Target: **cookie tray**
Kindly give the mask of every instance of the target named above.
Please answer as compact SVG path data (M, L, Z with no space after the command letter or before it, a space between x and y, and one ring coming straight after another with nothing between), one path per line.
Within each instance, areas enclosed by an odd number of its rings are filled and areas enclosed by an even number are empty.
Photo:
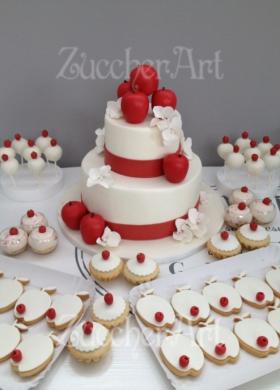
M26 286L26 290L30 288L40 288L54 286L58 289L54 295L65 294L74 294L80 291L88 291L91 298L84 302L85 313L94 294L94 285L91 281L87 281L81 278L65 273L45 268L24 262L20 260L0 256L0 270L4 272L5 277L13 278L16 277L22 277L30 279L30 283ZM72 328L69 328L64 331L55 333L61 343L55 350L54 358L44 371L33 377L23 379L13 372L8 361L0 363L0 388L3 390L25 390L36 386L52 368L53 365L63 350L70 334ZM45 320L41 320L39 323L29 326L28 333L42 333L47 335L51 333L51 330L48 326ZM14 323L13 310L4 313L0 313L0 323Z
M227 364L223 366L217 365L205 359L205 364L199 376L195 377L178 378L168 370L161 360L159 354L159 349L161 342L166 335L163 333L156 333L141 323L136 313L135 306L137 301L146 290L153 289L155 293L169 300L176 291L176 288L184 285L188 285L194 290L200 292L206 280L214 277L218 280L231 284L231 278L243 272L249 276L253 276L264 279L265 273L269 270L272 265L280 264L280 245L271 245L270 247L242 254L238 256L199 267L183 271L171 276L138 286L132 289L129 296L130 303L138 324L148 344L173 387L179 390L186 390L190 388L193 390L211 389L229 389L248 382L252 380L270 373L280 368L280 351L265 358L254 357L241 349L239 360L234 364ZM252 317L256 317L265 319L268 313L268 309L255 309L243 303L241 313L251 313ZM177 319L172 331L183 331L184 334L195 335L197 327L191 327ZM234 315L227 317L220 316L211 311L211 316L217 319L219 323L232 329Z

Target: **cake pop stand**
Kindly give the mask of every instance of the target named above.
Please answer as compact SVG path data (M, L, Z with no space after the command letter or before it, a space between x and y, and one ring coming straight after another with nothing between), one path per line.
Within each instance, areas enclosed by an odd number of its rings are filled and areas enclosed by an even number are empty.
M4 195L10 199L20 202L24 202L41 201L49 198L61 190L63 186L63 171L60 167L53 165L55 164L48 163L37 179L28 168L26 164L20 167L14 178L15 182L14 184L10 177L2 173L0 179L1 190Z
M206 192L207 196L207 200L204 204L200 206L199 210L205 214L208 225L208 233L201 239L194 238L191 243L184 243L176 241L171 237L155 240L140 241L122 240L118 248L109 249L124 259L132 258L136 253L140 251L148 254L162 263L183 258L189 256L198 251L204 246L209 238L220 230L224 223L224 217L225 203L218 193L205 184L202 184L201 190ZM82 239L80 232L69 229L64 223L61 217L61 208L67 201L74 200L80 200L81 189L79 185L73 188L68 190L64 195L59 208L58 219L61 229L72 244L91 255L101 251L104 247L97 245L86 245Z

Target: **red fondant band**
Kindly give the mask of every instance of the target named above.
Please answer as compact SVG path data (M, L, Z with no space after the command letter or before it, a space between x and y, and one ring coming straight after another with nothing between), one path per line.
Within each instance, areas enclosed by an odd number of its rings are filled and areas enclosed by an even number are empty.
M104 147L104 157L105 163L111 166L112 171L125 176L141 178L150 178L157 177L163 175L163 159L147 160L139 160L129 159L117 156L113 154Z

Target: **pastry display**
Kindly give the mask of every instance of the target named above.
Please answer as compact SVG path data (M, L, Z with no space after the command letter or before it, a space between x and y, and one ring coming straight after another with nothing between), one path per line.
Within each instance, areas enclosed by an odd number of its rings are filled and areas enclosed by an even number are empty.
M228 207L225 214L225 222L231 227L236 229L237 228L252 221L252 214L250 209L246 204L245 202L241 202L237 204L233 204Z
M8 254L6 255L14 256L19 254L25 251L26 247L27 247L28 239L27 233L22 229L18 227L13 227L5 229L0 233L0 247L3 253Z
M279 298L280 298L280 266L274 265L266 274L265 279L266 281L273 291L274 294Z
M107 292L105 295L98 298L93 302L92 311L92 319L110 329L118 326L125 322L129 314L129 306L127 302L121 296Z
M58 239L57 234L54 228L50 227L51 226L40 225L40 226L34 229L30 234L28 238L28 244L32 251L38 254L48 254L55 250L55 247L56 249L58 243Z
M29 280L25 278L18 278L12 279L4 277L4 273L0 270L0 313L6 312L7 311L13 308L20 296L23 294L24 290L24 286L29 283Z
M257 249L268 246L270 243L270 236L269 234L264 227L261 226L254 222L249 223L251 224L246 224L242 226L237 230L236 235L237 238L241 244L243 248L247 249L248 250L252 250Z
M29 209L21 218L21 228L29 234L36 228L42 225L48 225L48 222L44 214L40 212L35 211L31 209Z
M216 234L209 239L207 243L207 249L209 254L214 256L217 259L223 259L236 255L240 253L242 249L240 244L234 234L227 231L223 231L221 232Z
M123 260L117 255L115 253L108 250L103 250L102 252L97 254L92 257L89 263L89 269L92 277L98 280L109 281L114 279L118 277L122 273L123 267Z
M271 223L274 219L276 215L276 207L270 198L267 197L262 200L257 200L253 201L250 205L250 209L254 219L257 223L262 224L266 224Z
M0 323L0 363L9 359L11 354L15 349L20 342L21 340L21 332L26 331L28 328L23 324L17 323L17 322L12 325L5 323Z
M230 205L231 204L235 204L244 203L248 206L255 198L253 193L249 190L247 186L241 186L243 187L233 190L229 198Z
M144 253L140 252L134 258L127 260L124 267L123 274L128 281L133 284L139 284L153 280L159 275L160 270L158 265L156 261L145 255Z

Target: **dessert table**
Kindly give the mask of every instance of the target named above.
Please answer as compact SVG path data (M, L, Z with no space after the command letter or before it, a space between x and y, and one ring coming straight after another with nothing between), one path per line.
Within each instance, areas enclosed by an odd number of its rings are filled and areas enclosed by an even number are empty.
M170 384L154 357L138 327L134 318L131 314L126 324L113 332L113 345L112 352L100 362L90 366L73 361L69 354L65 351L37 388L44 389L60 389L66 386L68 390L77 388L84 389L94 388L100 390L113 388L118 389L171 389ZM20 203L9 200L0 194L0 230L8 226L18 225L20 217L30 208L43 212L48 218L50 225L57 229L59 237L59 245L56 251L46 256L35 255L29 250L18 256L19 263L23 260L30 263L80 276L86 279L90 279L86 265L88 256L69 242L63 235L59 228L57 220L57 210L64 191L76 184L79 180L80 168L64 168L64 188L53 197L42 202L28 202ZM280 381L280 370L239 387L240 390L261 389L278 389ZM118 292L125 296L131 287L122 277L110 283L96 283L97 294L110 290ZM203 168L204 181L215 188L217 168L212 167ZM206 251L204 250L195 256L206 256ZM230 384L225 383L225 388L229 388ZM280 228L279 231L279 242L280 240ZM280 202L277 202L279 208Z

